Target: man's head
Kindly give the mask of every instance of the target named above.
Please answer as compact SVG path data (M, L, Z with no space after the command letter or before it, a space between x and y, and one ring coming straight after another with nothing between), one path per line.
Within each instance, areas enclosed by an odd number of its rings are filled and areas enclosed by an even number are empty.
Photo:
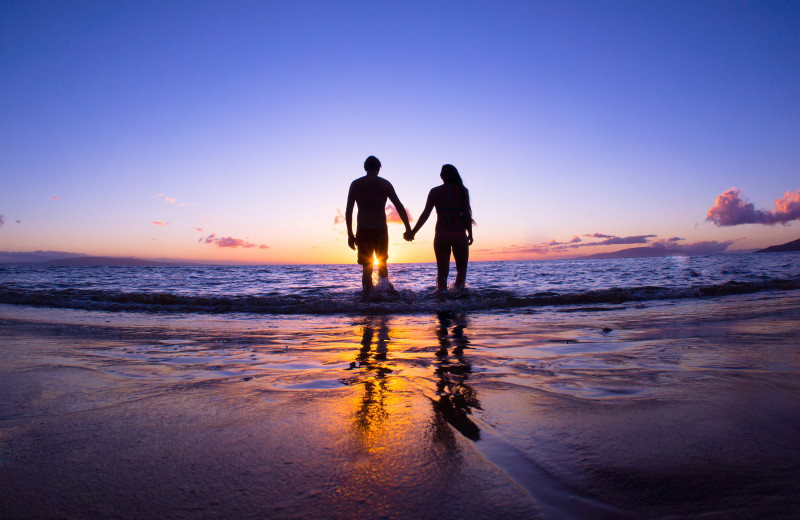
M379 171L381 167L381 163L377 157L371 155L365 160L364 164L364 168L366 172L375 172Z

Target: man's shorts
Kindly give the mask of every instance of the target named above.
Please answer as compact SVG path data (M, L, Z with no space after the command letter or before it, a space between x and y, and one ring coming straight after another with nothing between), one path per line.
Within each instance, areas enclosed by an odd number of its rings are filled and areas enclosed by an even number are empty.
M356 235L358 259L358 264L365 265L371 265L374 263L373 254L384 264L388 258L388 248L389 242L387 229L365 229L357 231Z

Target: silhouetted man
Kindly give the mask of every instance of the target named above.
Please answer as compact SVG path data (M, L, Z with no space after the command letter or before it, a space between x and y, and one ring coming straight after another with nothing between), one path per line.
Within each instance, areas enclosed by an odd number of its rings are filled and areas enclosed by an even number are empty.
M358 245L358 263L363 266L362 284L365 294L372 290L373 253L379 263L379 277L388 283L388 270L387 266L388 254L388 232L385 209L388 198L395 207L408 233L410 228L407 214L390 181L378 177L381 166L380 160L373 156L369 156L364 163L366 175L353 181L350 186L345 214L349 247L355 250ZM352 229L352 216L355 203L358 205L357 230L354 236Z

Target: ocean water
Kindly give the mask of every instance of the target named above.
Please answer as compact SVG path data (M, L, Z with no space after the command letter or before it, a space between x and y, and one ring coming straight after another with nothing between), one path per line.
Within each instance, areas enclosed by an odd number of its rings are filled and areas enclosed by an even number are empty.
M435 286L436 264L390 264L390 279L398 292L363 299L360 288L360 270L358 265L297 265L156 267L0 266L0 303L75 309L170 313L332 314L365 313L427 313L434 310L475 311L523 307L604 305L681 298L698 298L800 288L800 255L793 253L651 258L642 259L472 262L469 267L466 292L436 293Z

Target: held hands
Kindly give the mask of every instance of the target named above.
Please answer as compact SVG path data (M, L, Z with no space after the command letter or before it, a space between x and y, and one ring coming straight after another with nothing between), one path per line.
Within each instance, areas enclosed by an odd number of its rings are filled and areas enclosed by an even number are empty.
M411 230L406 230L408 231L404 232L403 237L405 240L410 242L414 240L415 232Z

